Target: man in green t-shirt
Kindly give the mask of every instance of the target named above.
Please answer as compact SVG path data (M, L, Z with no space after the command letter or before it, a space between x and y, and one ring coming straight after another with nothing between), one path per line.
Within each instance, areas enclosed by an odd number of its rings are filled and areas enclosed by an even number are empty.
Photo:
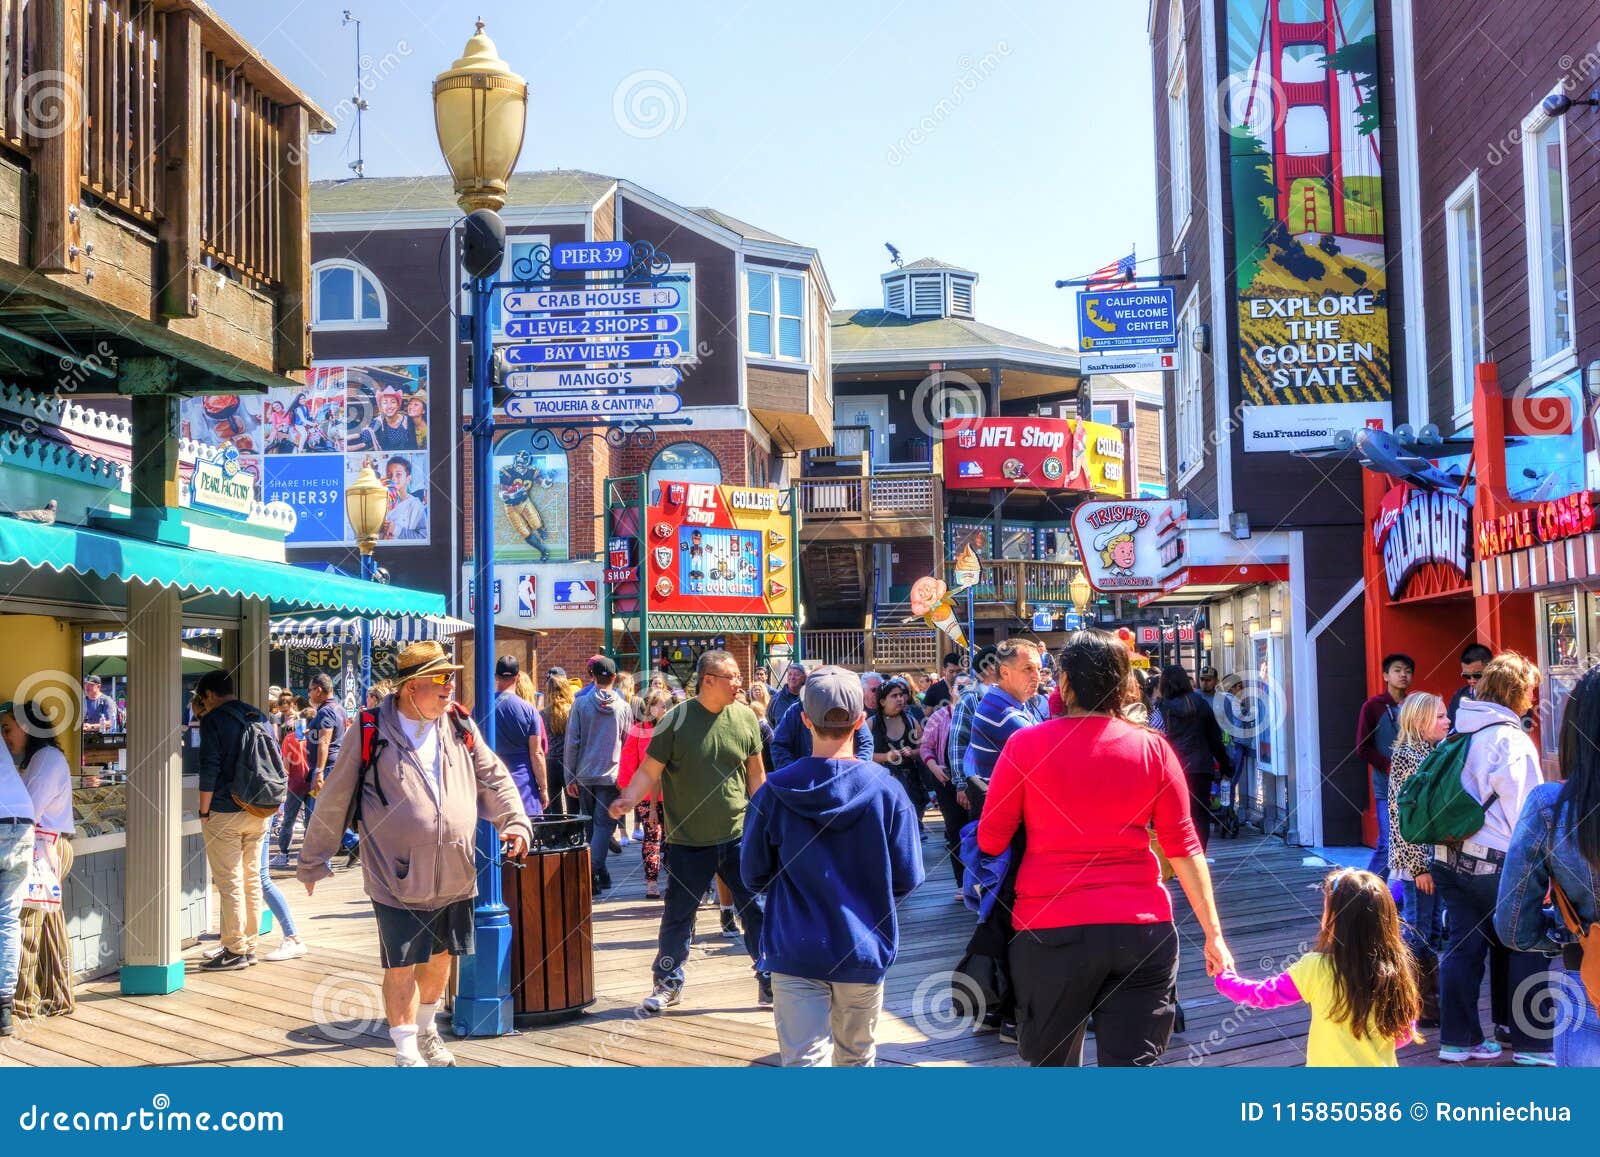
M656 723L645 756L622 796L610 806L611 815L619 819L657 790L663 802L666 837L665 863L667 888L653 972L654 988L640 1009L652 1015L681 1000L684 962L690 949L699 902L716 875L732 890L747 949L754 960L759 956L762 917L754 895L744 884L740 868L741 839L748 800L764 781L760 728L754 712L734 699L743 681L736 660L724 650L702 652L696 667L698 695L674 707ZM770 977L758 972L758 1002L766 1008L772 1004Z

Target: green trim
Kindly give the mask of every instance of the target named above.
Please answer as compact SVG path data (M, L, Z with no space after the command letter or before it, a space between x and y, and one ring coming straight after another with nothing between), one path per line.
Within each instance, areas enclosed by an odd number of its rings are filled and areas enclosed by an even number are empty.
M0 519L0 566L14 564L123 582L138 581L193 593L217 593L269 600L273 610L333 610L373 616L444 615L444 596L271 562L150 542L97 530Z
M777 616L671 613L658 612L647 614L647 628L650 633L663 632L682 634L707 634L711 635L775 633L794 629L796 620L789 616Z
M185 965L181 959L164 965L123 965L120 971L120 986L122 995L136 996L145 995L166 995L180 990L184 987Z

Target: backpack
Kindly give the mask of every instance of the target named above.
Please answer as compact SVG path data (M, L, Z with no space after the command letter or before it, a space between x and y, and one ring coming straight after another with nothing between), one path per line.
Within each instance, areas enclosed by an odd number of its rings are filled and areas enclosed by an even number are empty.
M262 716L250 716L241 708L233 712L242 725L240 743L235 755L230 791L233 801L244 811L254 816L264 818L273 815L286 801L288 794L288 778L281 749L272 727Z
M379 754L389 743L379 734L378 725L379 708L363 708L358 716L360 749L356 783L344 824L345 831L358 832L365 786ZM477 732L472 724L470 713L458 703L450 703L446 713L458 738L464 743L469 754L474 752ZM372 784L381 804L387 808L389 804L379 779L373 777Z
M1487 727L1471 733L1458 733L1447 738L1425 757L1415 773L1406 781L1395 801L1401 838L1410 843L1424 845L1463 842L1482 829L1486 812L1499 797L1496 792L1480 803L1463 787L1461 775L1473 737L1485 731ZM1510 726L1510 721L1499 721L1488 726Z
M1567 927L1582 950L1582 961L1579 973L1582 984L1594 1009L1600 1012L1600 923L1591 924L1586 930L1582 925L1575 908L1561 886L1552 879L1551 888L1557 906Z
M305 744L294 731L287 731L283 737L280 748L288 779L288 787L293 794L304 795L309 785L309 763Z

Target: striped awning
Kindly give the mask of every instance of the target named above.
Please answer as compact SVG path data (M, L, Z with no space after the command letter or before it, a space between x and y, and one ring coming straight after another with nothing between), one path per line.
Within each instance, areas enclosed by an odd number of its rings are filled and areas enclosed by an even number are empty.
M275 619L269 627L274 644L304 647L315 647L359 642L361 619L348 617ZM404 616L397 618L372 618L372 642L379 644L404 644L431 639L447 640L471 628L470 624L450 616ZM180 635L184 639L221 636L219 628L184 628ZM124 637L125 631L84 632L84 642L104 641Z
M1590 533L1508 552L1490 559L1478 560L1473 565L1475 593L1481 595L1526 591L1569 584L1588 583L1600 580L1600 534Z
M187 640L198 638L219 637L222 632L217 628L183 628L180 634L182 639ZM83 637L84 642L96 642L122 638L126 635L126 631L94 631L84 632Z

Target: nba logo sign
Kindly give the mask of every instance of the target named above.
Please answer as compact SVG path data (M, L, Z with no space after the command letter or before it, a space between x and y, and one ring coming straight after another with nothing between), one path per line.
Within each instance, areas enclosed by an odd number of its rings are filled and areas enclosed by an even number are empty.
M958 448L967 449L974 448L977 443L977 434L975 430L971 429L962 429L957 431L957 442Z

